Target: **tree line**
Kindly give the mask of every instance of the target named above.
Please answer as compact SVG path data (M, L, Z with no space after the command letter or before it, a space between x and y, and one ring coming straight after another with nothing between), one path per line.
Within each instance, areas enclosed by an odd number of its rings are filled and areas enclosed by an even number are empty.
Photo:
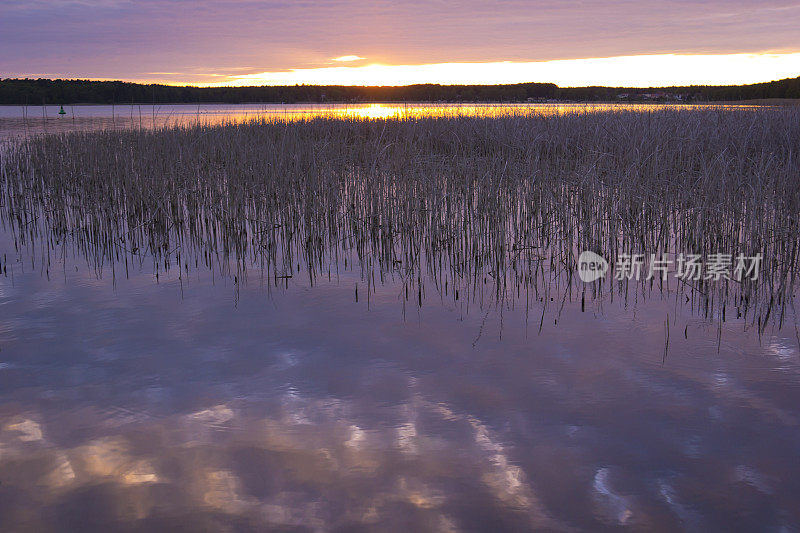
M623 100L728 101L781 98L800 98L800 77L763 83L735 86L694 86L654 88L589 87L563 88L551 83L528 83L497 85L451 85L425 84L381 87L300 85L290 86L217 87L213 88L143 84L119 81L105 81L54 79L0 79L0 104L30 105L95 103L100 104L232 103L384 102L515 102L538 101L606 101Z

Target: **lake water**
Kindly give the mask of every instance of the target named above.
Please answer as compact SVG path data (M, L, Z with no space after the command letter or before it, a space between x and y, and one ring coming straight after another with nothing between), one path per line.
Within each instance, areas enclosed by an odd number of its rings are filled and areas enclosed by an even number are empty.
M41 238L23 245L4 222L0 244L0 530L263 530L269 526L283 530L593 530L626 527L651 530L794 530L800 527L800 361L794 315L759 335L749 321L728 319L722 326L698 316L670 294L591 302L565 301L558 313L516 305L472 305L429 291L417 305L408 304L401 281L385 278L366 298L362 273L352 265L311 285L302 271L277 286L252 274L246 283L206 268L162 270L157 280L151 266L117 264L99 273L78 250L68 248L46 268ZM48 131L71 128L71 119L47 119ZM87 120L108 121L100 108L85 107ZM665 357L664 322L667 315L673 334Z
M268 120L295 120L319 117L342 118L370 118L448 116L493 116L511 114L540 113L545 114L600 111L612 109L690 109L700 107L755 107L734 105L716 106L668 104L574 104L564 103L542 104L404 104L375 103L371 104L188 104L140 105L63 105L65 115L59 115L62 106L0 106L0 141L45 133L125 128L147 128L191 124L199 121L212 124L250 120L257 118Z

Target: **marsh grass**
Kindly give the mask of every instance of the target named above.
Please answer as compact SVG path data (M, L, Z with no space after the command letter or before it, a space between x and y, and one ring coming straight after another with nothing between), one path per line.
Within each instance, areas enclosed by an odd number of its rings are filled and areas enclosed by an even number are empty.
M311 283L337 277L341 269L357 270L364 299L388 279L400 284L403 305L421 305L431 293L466 306L507 308L521 305L541 323L549 311L556 315L568 300L595 301L607 298L672 297L710 319L743 318L762 332L767 323L782 324L792 297L798 263L800 195L800 110L760 109L631 110L545 115L524 113L495 117L316 118L289 122L260 119L238 123L45 135L21 140L2 153L2 225L13 233L17 250L39 250L31 258L46 275L68 253L81 254L98 273L151 262L156 279L163 270L207 268L240 284L255 274L275 287L286 286L292 276L306 275ZM575 255L588 248L616 263L622 253L764 254L760 277L757 282L656 280L600 281L587 286L576 278Z

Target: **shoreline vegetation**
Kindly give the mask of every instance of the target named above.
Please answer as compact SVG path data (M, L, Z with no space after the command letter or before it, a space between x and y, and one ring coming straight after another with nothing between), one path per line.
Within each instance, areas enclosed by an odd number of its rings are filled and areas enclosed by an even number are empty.
M444 85L432 84L370 87L358 86L326 86L306 85L284 86L222 87L208 88L154 84L142 84L118 81L99 81L72 79L0 79L0 105L132 104L267 103L333 103L448 102L670 102L683 103L706 102L736 102L786 104L800 102L800 77L768 82L737 86L688 86L653 88L595 87L568 88L549 83L527 83L503 85Z
M557 319L566 301L637 300L644 297L669 298L718 323L739 318L762 334L768 323L778 327L794 318L793 296L800 249L800 107L736 109L622 110L550 115L527 114L493 117L385 118L315 118L287 123L258 119L237 123L80 132L22 138L0 156L0 224L14 234L18 260L3 257L3 276L21 260L47 275L57 272L64 257L79 254L98 275L125 276L130 268L152 265L154 278L175 268L179 277L204 268L233 279L236 287L250 278L280 289L295 275L314 280L338 278L340 269L361 273L354 295L367 299L386 279L402 284L402 305L421 306L427 297L483 307L523 306L534 324ZM699 254L764 255L758 281L650 279L580 283L574 259L581 250L591 250L608 259L613 269L623 254Z

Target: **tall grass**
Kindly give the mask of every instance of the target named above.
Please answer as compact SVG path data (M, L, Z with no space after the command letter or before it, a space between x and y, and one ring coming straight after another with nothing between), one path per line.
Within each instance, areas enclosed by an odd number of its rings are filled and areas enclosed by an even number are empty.
M429 291L454 300L484 305L548 303L556 309L565 299L661 292L690 301L694 309L709 317L741 316L762 328L770 320L781 323L792 295L798 264L800 196L800 110L763 108L627 111L488 117L410 117L372 120L315 118L288 123L264 120L218 125L199 124L163 129L85 132L35 137L21 141L2 154L2 225L13 231L18 245L43 242L43 270L64 246L74 246L99 270L124 263L152 261L155 275L165 269L213 268L244 282L254 269L278 286L300 270L312 280L335 276L339 268L360 268L366 294L388 278L402 282L404 300L421 305ZM706 280L682 283L675 279L583 284L575 277L575 255L586 248L602 254L614 265L622 253L763 254L762 274L758 281Z

